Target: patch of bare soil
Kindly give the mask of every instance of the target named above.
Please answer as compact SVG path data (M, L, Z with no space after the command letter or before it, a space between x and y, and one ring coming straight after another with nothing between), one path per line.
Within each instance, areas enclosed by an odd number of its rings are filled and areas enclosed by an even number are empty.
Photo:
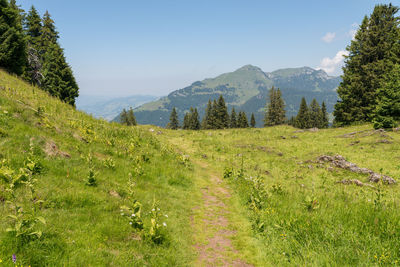
M196 244L195 247L199 255L199 260L202 265L209 266L252 266L240 260L237 259L231 260L225 257L227 251L233 252L235 254L239 254L233 247L231 239L235 234L235 232L228 230L229 222L227 218L228 212L227 208L223 200L229 198L230 194L227 188L223 187L221 178L215 175L211 175L210 178L211 185L202 189L202 195L205 211L205 218L202 222L202 229L211 233L208 236L205 244ZM198 165L206 169L208 165L203 162L198 162Z
M56 142L49 140L51 141L47 141L45 145L44 152L45 152L47 156L53 157L58 156L66 158L70 158L71 157L69 153L65 152L60 150L55 143Z

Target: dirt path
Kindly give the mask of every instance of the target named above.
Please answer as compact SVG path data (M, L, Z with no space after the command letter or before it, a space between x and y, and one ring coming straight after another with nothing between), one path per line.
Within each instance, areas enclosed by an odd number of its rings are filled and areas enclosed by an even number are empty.
M235 211L232 206L230 190L226 183L221 178L219 172L212 169L204 158L197 158L193 155L197 153L196 146L192 143L185 142L181 137L173 138L170 136L164 141L169 143L175 147L179 153L189 154L191 162L194 166L196 188L200 191L198 205L193 208L193 213L191 217L191 221L193 226L193 246L198 255L195 266L228 266L241 267L254 266L247 263L243 260L244 256L235 248L233 242L237 234L236 230L243 226L236 225L230 219Z
M208 166L205 162L199 161L194 162L203 174L210 175L204 179L205 184L201 189L203 203L201 207L194 210L195 215L191 220L199 220L193 223L198 227L197 231L201 231L200 235L205 239L201 241L198 240L194 246L197 251L199 256L198 260L198 264L202 266L251 266L240 259L238 251L234 249L231 239L237 233L232 230L229 219L229 210L226 203L230 196L229 190L224 185L223 181L209 170Z

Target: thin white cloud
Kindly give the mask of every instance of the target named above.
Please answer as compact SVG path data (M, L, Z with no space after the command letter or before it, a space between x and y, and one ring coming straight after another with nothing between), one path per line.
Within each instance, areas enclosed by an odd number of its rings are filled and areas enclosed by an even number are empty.
M327 43L331 43L335 38L336 37L336 33L332 32L327 32L321 39L325 42Z
M326 57L322 59L320 65L317 69L321 69L325 71L326 73L331 74L335 73L336 72L338 68L342 66L344 61L344 56L346 56L350 53L348 51L342 50L338 52L337 53L333 58Z

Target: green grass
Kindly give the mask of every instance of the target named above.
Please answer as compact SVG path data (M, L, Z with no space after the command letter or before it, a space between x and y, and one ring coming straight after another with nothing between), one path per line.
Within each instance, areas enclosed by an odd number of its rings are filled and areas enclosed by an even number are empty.
M285 126L262 129L226 130L218 131L168 131L167 139L188 152L195 158L201 158L222 176L225 168L232 168L236 174L226 180L235 193L236 201L232 200L232 206L236 205L236 217L240 214L252 225L237 235L243 238L254 237L246 242L236 241L237 249L247 256L247 260L255 265L322 266L330 265L339 266L358 266L388 264L397 264L400 257L399 235L400 231L399 194L397 185L382 185L381 193L372 188L338 184L335 182L345 179L358 179L367 183L367 176L338 169L328 170L328 165L319 166L315 161L319 155L343 155L346 159L359 165L391 176L398 180L400 176L400 166L397 162L400 148L400 132L383 133L373 132L370 125L324 130L316 132L296 132L294 128ZM264 202L259 209L254 209L251 204L251 196L265 190ZM256 190L251 182L238 178L237 172L242 168L242 158L245 178L260 178L261 188ZM368 130L351 138L339 137L344 134L364 130ZM312 200L317 200L316 208L310 211L306 206ZM383 139L390 140L391 144L379 143ZM375 204L379 193L382 198L379 204Z
M349 161L400 180L400 132L379 133L373 131L370 124L345 128L298 132L292 127L284 126L261 129L248 129L205 131L173 131L150 126L128 127L95 119L49 96L44 92L0 71L0 178L5 168L18 172L32 159L43 168L41 172L31 177L37 180L33 199L26 184L16 190L16 200L10 195L8 183L0 181L0 266L14 266L11 255L16 254L18 266L200 266L195 245L206 243L222 226L206 226L207 213L201 193L202 189L215 185L209 178L213 175L223 176L228 168L233 173L217 186L226 188L230 193L220 198L227 208L228 230L233 232L232 239L233 249L229 248L221 257L244 261L255 266L364 266L397 265L400 257L400 222L398 185L380 185L374 184L375 188L337 184L341 179L358 179L366 183L369 177L315 163L318 156L340 154ZM42 237L23 241L5 230L13 225L13 220L6 215L15 214L14 205L8 201L19 203L27 213L36 205L36 215L46 219L46 225L38 223L33 229L43 231ZM131 204L133 198L142 203L143 232L136 232L121 215L120 206ZM156 244L149 239L152 203L155 198L162 213L169 215L160 220L168 225L160 231L166 240L161 244ZM90 154L93 158L92 166L95 172L96 186L86 185L91 165L87 159ZM135 182L133 197L129 191L129 181ZM346 139L343 135L351 132L360 132ZM58 147L52 151L48 147L52 142ZM186 162L182 154L189 155L190 161Z
M190 238L192 234L188 216L180 216L189 213L196 200L193 193L192 171L182 165L180 158L169 146L161 143L149 133L147 129L125 127L95 119L70 107L50 97L39 89L31 87L6 73L0 71L0 160L6 160L9 168L16 171L25 166L31 142L34 148L34 156L43 167L42 173L36 175L36 197L44 201L37 213L46 219L46 225L39 224L35 227L43 231L43 237L26 242L22 242L4 230L12 225L12 220L6 216L15 212L7 201L12 199L5 190L8 185L0 181L0 254L1 266L13 266L11 260L14 253L17 257L18 266L173 266L187 266L195 257ZM149 213L154 197L158 202L162 213L169 216L163 218L167 225L164 230L165 234L165 242L159 245L135 233L125 218L120 215L120 206L129 203L128 187L129 173L136 184L135 189L135 198L143 204L144 232L148 233L151 222ZM93 164L96 174L97 186L92 187L85 185L89 170L89 165L86 159L90 153L93 157ZM69 154L70 158L46 155L45 149L48 142L54 142L59 150ZM33 205L23 187L17 190L17 202L22 204L26 211ZM111 158L115 164L115 169L107 167L103 161ZM44 113L41 117L35 113L39 107L44 107ZM148 162L140 160L144 154L149 158ZM137 174L135 168L139 166L141 174Z

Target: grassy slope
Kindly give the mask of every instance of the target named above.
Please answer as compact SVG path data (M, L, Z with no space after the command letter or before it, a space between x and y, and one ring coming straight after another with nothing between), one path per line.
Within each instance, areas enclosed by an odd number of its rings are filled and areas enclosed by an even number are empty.
M172 131L162 129L163 134L157 135L157 130L151 134L148 126L129 128L91 118L4 73L0 71L0 160L6 159L10 168L17 170L25 164L31 141L34 146L35 155L44 166L44 171L38 176L37 197L45 201L39 214L47 219L47 226L39 226L44 232L42 239L19 245L3 230L12 222L5 215L11 213L5 200L9 197L5 191L6 184L0 182L0 258L5 266L11 265L11 255L16 253L19 264L38 266L178 266L193 265L196 260L192 237L199 242L206 242L209 233L201 232L204 213L199 189L213 185L205 178L209 175L222 174L225 167L233 167L236 172L244 163L245 177L260 177L268 196L262 208L256 211L249 206L249 192L245 184L236 179L226 179L222 185L234 191L231 197L223 199L229 211L229 229L237 232L232 238L235 249L242 259L257 266L296 265L318 266L325 265L372 265L382 263L396 263L400 255L399 235L400 231L399 199L398 186L383 186L380 201L374 188L338 185L338 180L355 178L366 181L368 177L336 169L330 171L312 162L321 154L340 154L350 161L396 178L400 178L400 166L397 162L400 148L400 132L386 133L363 132L351 138L341 138L342 134L370 129L369 125L347 128L295 133L292 127L214 131ZM129 173L133 173L136 184L135 196L144 206L144 211L149 211L154 196L159 201L162 212L168 215L167 242L157 246L146 240L140 240L120 214L120 206L129 202L127 193ZM90 168L85 157L92 153L97 173L98 187L89 187L84 184ZM72 158L50 157L43 150L48 141L54 141L60 150L70 154ZM176 150L189 154L194 168L185 168ZM315 197L320 207L309 212L304 204L307 197ZM107 169L102 162L107 158L115 160L116 170ZM18 197L27 208L30 204L24 196L26 192L20 189ZM38 107L44 107L46 113L41 117L35 114ZM143 155L148 155L150 162L134 162ZM137 177L135 170L139 165L143 170L143 175ZM193 207L200 207L194 214L194 222L190 221ZM118 192L119 196L112 196L111 191ZM149 215L144 222L149 226ZM201 169L199 163L209 167ZM393 142L388 144L381 140Z
M222 176L225 167L233 167L236 172L241 168L242 157L246 177L260 177L268 196L261 210L254 211L249 204L251 191L235 178L225 180L236 191L231 201L231 209L237 209L243 217L234 219L237 225L243 224L243 219L248 220L254 229L242 227L234 243L246 257L247 261L259 266L295 265L318 266L332 265L337 266L359 266L385 264L397 264L400 257L400 245L398 241L400 237L399 191L397 185L383 185L380 200L376 189L351 185L347 186L335 183L343 179L357 179L367 182L367 176L337 169L329 171L326 165L320 167L314 162L318 156L325 154L332 155L341 154L348 160L357 164L399 179L400 175L399 153L400 147L400 132L382 133L373 132L368 124L364 126L296 133L292 127L277 127L262 129L255 129L212 131L169 131L164 140L181 147L182 151L190 147L189 153L197 160L204 160L210 167L210 172L217 172ZM320 206L311 212L306 207L307 196L316 199ZM364 131L351 138L338 137L345 133ZM254 238L247 242L241 242L250 236ZM392 143L386 144L384 139Z
M37 176L37 197L45 201L38 213L47 220L46 226L38 226L44 233L41 239L18 244L12 236L4 231L11 223L11 219L5 215L14 213L6 202L10 197L5 190L8 185L0 181L0 260L0 265L11 266L11 256L15 253L19 264L37 266L186 266L194 260L190 239L191 233L189 217L181 214L189 214L196 199L192 184L192 171L182 165L179 155L175 154L169 147L158 142L146 129L125 127L92 118L55 99L51 98L45 93L22 82L0 70L0 161L6 160L9 168L16 170L24 166L32 142L36 157L44 167L44 171ZM128 186L129 172L136 183L135 196L143 205L144 218L146 227L150 224L148 212L155 197L163 214L167 214L166 241L161 245L155 245L150 241L142 240L135 234L125 218L120 215L120 206L129 203L128 194ZM85 186L85 181L90 169L86 157L92 153L97 176L98 187ZM44 149L49 141L54 141L60 151L69 153L71 158L45 155ZM27 192L22 189L18 189L18 199L27 211L31 204L26 198ZM111 157L115 163L115 170L106 168L103 161ZM37 107L44 107L45 114L41 117L36 115ZM143 155L149 156L150 162L135 161ZM134 173L137 166L143 169L143 174L139 176Z

